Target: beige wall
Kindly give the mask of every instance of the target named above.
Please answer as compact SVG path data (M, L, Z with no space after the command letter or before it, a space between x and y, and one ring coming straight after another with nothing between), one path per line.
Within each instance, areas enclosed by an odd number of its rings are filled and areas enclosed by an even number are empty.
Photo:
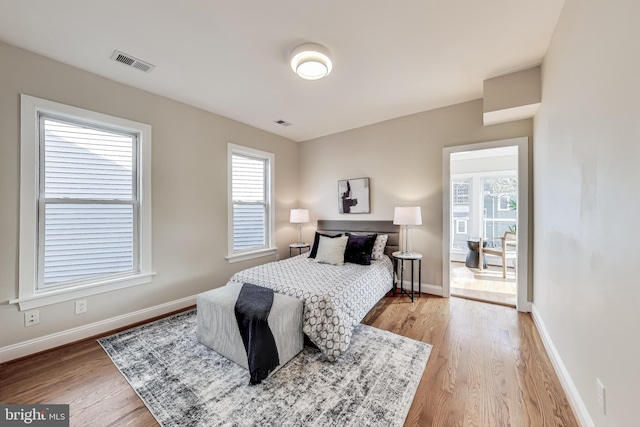
M483 121L485 125L489 125L533 118L538 110L541 99L541 67L536 67L486 80L483 84Z
M534 308L539 314L594 424L600 426L637 426L639 422L637 406L640 393L640 369L638 363L640 352L640 282L636 268L639 260L640 163L640 2L634 1L617 1L567 0L543 64L543 101L535 120L535 265ZM602 412L596 398L596 377L601 380L606 390L606 416Z
M227 248L227 174L226 169L227 141L276 153L276 242L281 256L288 256L288 244L295 239L295 228L288 223L289 209L297 204L298 144L294 142L210 113L161 97L123 85L0 42L0 201L0 342L2 347L194 295L205 290L223 285L235 271L273 258L228 264L224 258ZM149 124L153 127L152 145L153 265L157 274L150 284L88 297L88 313L75 316L73 301L40 308L40 325L25 328L23 316L14 305L8 305L6 301L17 297L19 198L19 130L20 92L25 94Z
M483 84L483 111L484 113L539 103L541 102L541 69L539 66L525 70L485 80Z
M312 221L304 230L306 241L311 240L317 219L373 219L392 220L395 206L421 205L424 225L413 228L413 249L423 253L423 284L442 286L442 151L443 147L525 136L532 137L532 120L527 120L484 127L482 123L482 99L465 103L412 115L305 142L300 145L300 187L299 192L301 204L309 208ZM371 214L346 215L338 213L337 180L359 177L370 177L371 191Z

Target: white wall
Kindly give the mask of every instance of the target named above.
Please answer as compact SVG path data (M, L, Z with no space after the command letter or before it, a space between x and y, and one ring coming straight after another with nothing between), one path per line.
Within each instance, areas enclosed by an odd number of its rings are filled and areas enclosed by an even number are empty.
M305 142L300 145L300 204L309 208L312 222L304 228L306 241L311 239L317 219L337 219L350 220L369 219L392 220L395 206L421 205L424 225L413 228L413 249L424 254L422 279L424 284L442 286L442 147L526 136L531 138L532 119L485 127L482 123L482 99L399 118ZM370 176L371 196L371 214L338 214L337 180Z
M486 155L482 154L487 151L494 153L493 149L479 151L481 154L474 156L473 153L455 153L451 158L450 172L452 175L459 174L484 173L512 171L517 171L518 165L518 155L517 150L509 148L505 152L497 151L495 155Z
M194 295L208 289L224 285L232 273L246 267L275 259L271 257L231 264L224 259L227 249L227 141L275 153L276 223L276 241L280 256L288 256L288 244L296 239L296 229L288 221L290 208L297 206L298 148L297 143L225 118L161 97L114 82L0 42L0 201L0 348L101 321ZM23 313L6 301L17 297L19 198L19 155L20 93L26 94L149 124L153 127L152 145L153 265L157 273L151 284L98 295L88 298L88 313L75 316L73 301L40 308L40 325L24 328Z
M534 308L546 326L548 334L588 412L583 418L600 426L639 426L640 368L638 363L640 352L640 283L638 270L640 231L637 224L640 202L640 2L633 0L567 0L543 64L543 101L535 120L534 177L535 199ZM606 389L606 416L602 412L596 398L596 378L600 378Z

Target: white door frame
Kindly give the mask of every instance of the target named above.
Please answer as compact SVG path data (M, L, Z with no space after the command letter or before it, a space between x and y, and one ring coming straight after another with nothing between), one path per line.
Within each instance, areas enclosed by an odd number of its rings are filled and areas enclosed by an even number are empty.
M528 279L529 265L528 261L529 245L529 208L528 204L529 198L528 190L529 186L528 155L529 137L519 137L510 139L447 147L443 147L443 217L442 276L443 280L442 287L443 297L450 297L450 244L451 230L450 205L451 201L450 178L451 154L456 153L512 146L518 146L518 176L517 245L516 273L517 277L517 298L516 307L518 311L531 312L531 303L527 299L529 286Z

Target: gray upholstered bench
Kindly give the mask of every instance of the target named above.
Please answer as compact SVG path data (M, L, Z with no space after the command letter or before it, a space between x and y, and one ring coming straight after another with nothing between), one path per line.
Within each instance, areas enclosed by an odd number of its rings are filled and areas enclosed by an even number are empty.
M200 342L248 370L247 356L236 320L234 309L242 284L230 283L225 286L197 295L197 337ZM276 343L280 363L279 367L284 365L302 350L304 343L302 328L303 308L303 301L293 297L275 293L272 307L268 319L268 323Z

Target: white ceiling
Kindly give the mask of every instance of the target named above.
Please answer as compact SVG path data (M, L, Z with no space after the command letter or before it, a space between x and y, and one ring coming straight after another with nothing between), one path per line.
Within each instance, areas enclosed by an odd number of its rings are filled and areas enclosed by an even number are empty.
M564 0L283 0L254 1L229 0L0 0L0 40L117 81L174 99L297 141L306 140L406 115L482 97L483 80L538 65L543 59ZM289 53L295 46L307 42L321 43L331 51L334 69L326 79L306 82L295 75L289 66ZM109 59L115 49L157 66L148 74ZM273 122L281 119L293 124L284 128Z

